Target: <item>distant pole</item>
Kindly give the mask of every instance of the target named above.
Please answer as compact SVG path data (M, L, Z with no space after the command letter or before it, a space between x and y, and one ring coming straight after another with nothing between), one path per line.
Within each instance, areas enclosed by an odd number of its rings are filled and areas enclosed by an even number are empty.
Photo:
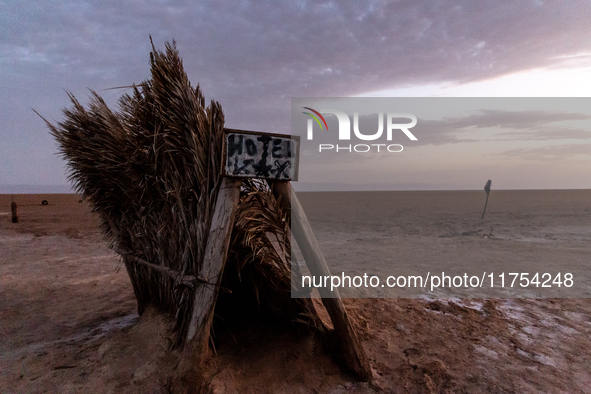
M490 180L488 180L484 188L485 191L487 195L485 204L481 219L481 220L484 219L485 214L489 196L491 188L491 185L492 181Z
M18 210L17 203L13 201L11 204L12 218L12 223L18 223Z

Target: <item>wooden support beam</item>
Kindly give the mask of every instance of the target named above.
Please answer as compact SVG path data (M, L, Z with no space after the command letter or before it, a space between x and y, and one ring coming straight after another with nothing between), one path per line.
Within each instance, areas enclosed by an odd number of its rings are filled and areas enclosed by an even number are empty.
M181 283L188 286L193 286L199 281L205 284L205 281L197 279L194 275L183 275L182 277L180 272L164 266L150 263L140 258L134 257L136 256L126 255L125 258L130 261L133 261L151 268L163 274L168 276L176 281L177 280Z
M345 308L337 290L332 291L326 287L320 287L319 291L324 305L332 320L336 338L346 365L361 381L372 381L371 367L365 352L358 339L356 332L349 319ZM289 182L270 181L269 184L277 200L282 204L282 209L291 210L291 226L293 235L299 246L311 274L315 276L331 276L330 272L302 207Z
M199 273L200 278L210 283L208 284L198 283L194 296L192 313L185 344L186 359L192 362L191 368L200 368L207 357L211 326L213 319L215 306L226 260L240 194L242 180L233 178L223 178L221 184L214 210L210 231L206 245L203 263Z

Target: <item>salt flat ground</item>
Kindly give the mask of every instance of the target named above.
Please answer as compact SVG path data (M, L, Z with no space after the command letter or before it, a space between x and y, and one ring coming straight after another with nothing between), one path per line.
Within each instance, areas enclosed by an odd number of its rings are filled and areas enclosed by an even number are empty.
M359 384L342 372L312 334L256 325L242 331L218 332L217 353L207 367L214 392L315 392L326 393L357 392L504 392L527 393L550 392L591 392L591 301L587 299L519 299L451 298L438 299L345 299L345 303L371 360L375 378L373 385ZM76 195L16 195L21 223L10 224L10 196L0 195L0 392L166 392L178 361L178 353L169 350L167 331L171 329L170 319L150 309L141 317L137 317L132 289L124 269L98 230L98 219ZM580 268L586 265L591 251L591 191L492 191L485 221L480 221L484 192L438 192L300 193L300 197L331 268L363 273L375 258L386 261L380 274L388 274L405 264L448 264L467 270L504 260L509 267L517 262L552 267L563 262ZM494 237L485 238L492 228Z
M450 276L467 274L481 279L484 273L486 286L475 288L441 288L430 291L415 292L393 288L360 289L341 289L343 296L356 297L367 295L374 297L421 295L427 297L582 297L591 298L591 273L589 261L589 250L591 239L591 190L528 190L524 191L492 191L484 220L481 217L486 197L485 191L358 192L301 193L300 197L333 274L361 275L365 273L378 276L384 282L389 275L439 275L443 272ZM510 287L513 277L508 273L528 273L531 280L537 272L541 284L524 288L518 285ZM570 287L551 283L560 271L562 281L566 273L572 274L574 284ZM505 286L501 288L500 273L505 273ZM495 287L490 288L490 273L493 273ZM551 274L542 280L543 273Z

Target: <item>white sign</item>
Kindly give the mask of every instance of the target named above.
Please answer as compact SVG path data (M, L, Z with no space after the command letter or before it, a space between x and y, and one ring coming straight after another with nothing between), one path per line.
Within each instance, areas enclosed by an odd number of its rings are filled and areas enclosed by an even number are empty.
M294 136L237 130L225 129L222 176L242 177L288 181L296 181L298 173L299 143L299 137Z

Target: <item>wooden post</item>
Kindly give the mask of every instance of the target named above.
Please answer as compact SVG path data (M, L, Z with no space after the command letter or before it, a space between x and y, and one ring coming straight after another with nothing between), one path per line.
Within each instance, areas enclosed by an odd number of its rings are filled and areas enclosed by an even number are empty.
M365 352L358 339L356 332L349 319L345 308L340 298L338 290L332 291L326 287L320 287L319 291L324 305L332 320L337 341L340 346L346 366L363 381L372 381L372 374L370 364ZM277 200L281 202L283 209L291 210L291 224L294 237L299 245L306 263L312 275L317 276L327 276L331 275L304 211L291 186L290 182L271 181L269 183Z
M485 191L487 195L485 204L483 212L481 218L481 220L483 220L485 215L487 205L490 191L491 189L491 185L492 181L490 180L488 180L484 188Z
M18 223L18 207L16 202L12 202L11 204L12 218L12 223Z
M242 180L231 178L223 178L215 205L210 231L205 250L203 263L198 275L209 284L198 284L194 296L192 313L186 338L185 349L189 360L196 364L188 367L193 368L200 368L207 357L211 325L213 320L214 310L226 260L240 194Z

